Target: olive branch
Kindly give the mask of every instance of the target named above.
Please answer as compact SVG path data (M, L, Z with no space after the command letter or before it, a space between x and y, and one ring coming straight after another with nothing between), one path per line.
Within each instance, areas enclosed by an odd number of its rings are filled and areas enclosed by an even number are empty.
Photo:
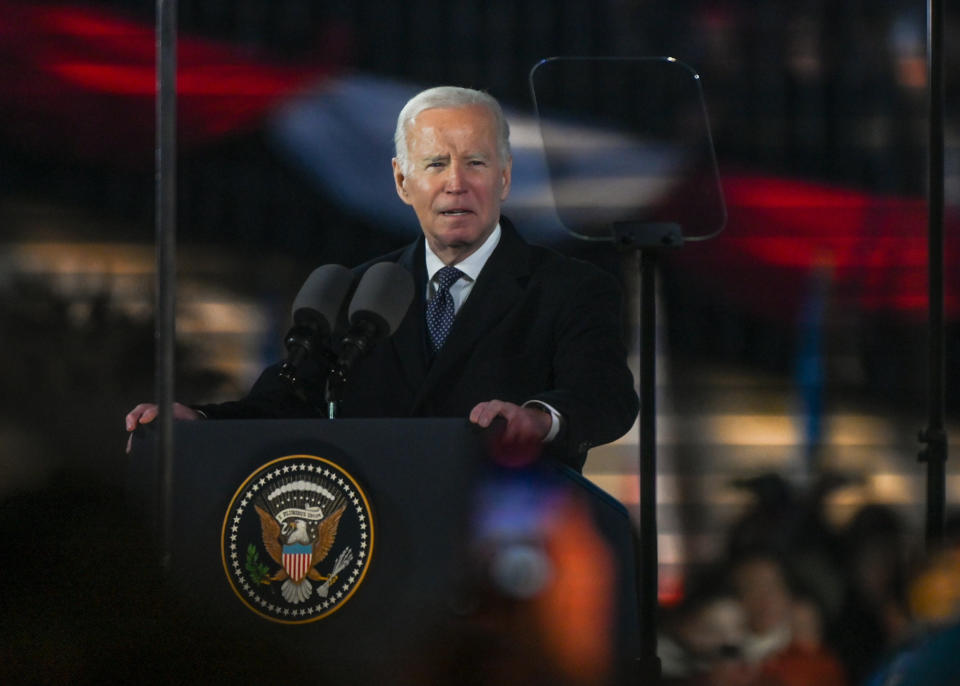
M245 564L245 568L248 572L253 582L259 584L269 584L269 580L265 580L268 574L269 570L267 566L260 562L259 553L254 544L250 543L247 548L247 552Z

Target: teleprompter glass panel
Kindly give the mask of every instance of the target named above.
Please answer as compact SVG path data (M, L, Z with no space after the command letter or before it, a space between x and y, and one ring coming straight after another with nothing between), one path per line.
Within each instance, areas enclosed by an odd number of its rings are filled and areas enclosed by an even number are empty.
M615 228L627 225L676 225L683 240L701 240L715 235L724 228L726 213L699 77L689 66L669 57L637 58L555 57L540 62L531 70L530 83L539 121L555 207L561 222L575 236L589 240L614 240Z

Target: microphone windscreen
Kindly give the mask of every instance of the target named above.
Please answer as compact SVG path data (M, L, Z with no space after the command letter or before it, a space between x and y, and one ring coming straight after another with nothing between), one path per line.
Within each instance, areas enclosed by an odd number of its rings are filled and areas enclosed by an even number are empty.
M349 308L349 321L354 324L358 317L376 321L383 320L377 324L385 324L386 328L380 335L389 337L399 325L408 310L414 294L414 283L411 274L404 268L393 262L381 262L373 265L365 271L358 284Z
M354 278L351 270L341 265L329 264L317 268L309 276L301 288L293 303L293 319L296 324L318 326L322 335L329 334L336 326L342 306L353 284Z

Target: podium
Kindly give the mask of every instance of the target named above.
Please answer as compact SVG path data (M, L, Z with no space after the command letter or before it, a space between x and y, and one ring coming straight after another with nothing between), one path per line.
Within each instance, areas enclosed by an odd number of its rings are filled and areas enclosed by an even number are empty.
M484 536L477 511L478 485L490 485L489 436L462 419L342 419L334 420L220 420L177 423L168 536L168 589L181 606L260 643L275 646L278 655L339 684L422 683L416 662L443 651L454 627L469 621L477 580L485 578L472 553L477 538ZM615 652L618 670L626 674L636 653L637 607L633 534L626 508L573 470L551 462L543 472L553 488L569 489L588 504L597 531L607 543L615 559ZM158 467L148 432L136 433L130 463L130 493L155 516Z

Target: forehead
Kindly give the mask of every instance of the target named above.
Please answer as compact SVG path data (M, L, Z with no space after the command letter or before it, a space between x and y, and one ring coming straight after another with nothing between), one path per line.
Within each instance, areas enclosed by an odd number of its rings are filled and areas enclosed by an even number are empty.
M480 104L455 108L433 108L422 111L409 123L407 132L410 148L417 149L441 147L468 148L491 151L496 149L497 141L495 118L489 110Z

